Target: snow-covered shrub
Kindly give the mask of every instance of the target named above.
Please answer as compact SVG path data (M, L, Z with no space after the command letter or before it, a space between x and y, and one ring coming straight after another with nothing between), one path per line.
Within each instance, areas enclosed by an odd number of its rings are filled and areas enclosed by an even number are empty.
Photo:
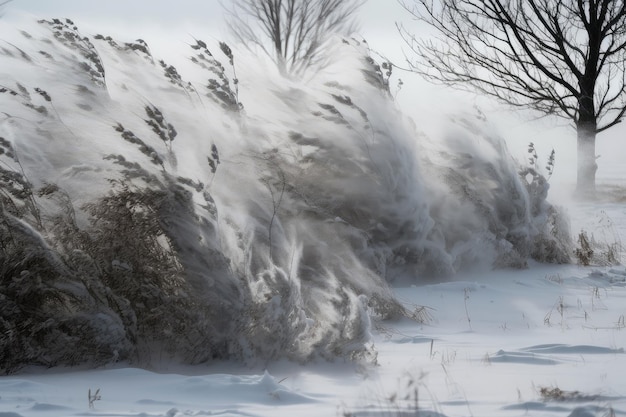
M181 215L187 198L183 189L177 190L180 194L176 195L169 190L161 190L134 188L122 183L109 195L89 204L85 208L90 215L91 227L85 230L82 250L90 256L100 272L102 282L110 292L124 302L117 304L119 317L126 319L125 326L134 336L139 349L143 349L141 361L153 356L162 349L169 354L182 356L185 361L192 362L218 356L227 356L220 351L223 341L216 338L217 334L228 334L225 311L214 311L212 321L206 307L212 307L203 299L200 303L197 296L206 292L203 285L195 289L186 275L165 224L169 216L162 214L164 210L179 210L171 216Z
M606 212L602 211L597 216L594 227L589 230L581 230L578 234L576 247L573 252L576 259L579 264L587 266L592 265L599 265L608 266L621 264L624 251L624 247L616 230L613 222Z
M232 331L239 309L240 291L229 270L227 259L219 251L215 219L215 205L202 183L164 170L177 170L173 146L177 131L157 106L143 104L145 133L155 137L144 140L119 123L110 126L109 97L98 93L107 86L102 58L89 38L81 36L71 21L55 19L38 23L52 30L54 38L40 43L46 48L38 53L59 71L60 77L50 82L51 94L35 87L49 107L64 82L76 82L77 116L64 112L66 103L60 102L49 111L32 99L31 88L9 79L17 88L3 88L5 104L23 103L25 111L13 105L3 121L3 132L16 140L1 139L3 241L1 294L6 301L2 317L4 326L15 326L4 334L15 336L0 343L2 350L13 353L2 360L2 369L8 371L25 364L66 365L85 362L94 365L115 360L127 360L146 365L154 358L172 356L189 363L233 355L229 346L238 342ZM109 133L91 138L92 131L73 132L64 119L93 121L93 107L99 105ZM109 38L110 47L121 54L149 52L144 42L116 49ZM4 49L7 58L14 58L14 65L32 65L32 57L24 50L17 56ZM110 154L118 140L128 142L130 159L118 153ZM208 162L219 163L217 149L212 146ZM37 38L22 30L23 37L35 44ZM33 174L39 189L29 182L25 172ZM23 292L34 304L23 308ZM18 147L26 157L23 165L18 158ZM43 296L52 299L55 304L40 302ZM108 173L91 182L101 169ZM58 179L60 185L47 183L51 177ZM164 72L170 80L173 70ZM41 287L41 275L48 278ZM29 348L18 350L17 343ZM63 314L65 307L73 314Z
M546 177L532 168L525 168L520 171L520 176L524 181L530 199L531 215L531 241L532 248L530 254L531 258L540 262L555 263L570 263L573 244L570 234L570 226L566 215L561 208L552 204L547 201L549 185Z
M33 186L26 176L24 172L17 153L13 148L11 142L4 138L0 137L0 180L0 207L9 214L19 217L29 217L31 221L41 227L40 211L34 197Z
M73 365L88 363L95 365L103 364L130 356L133 348L116 314L99 299L100 294L94 294L77 274L63 262L62 258L46 242L41 234L26 222L3 210L0 213L0 346L0 373L11 373L26 365L36 364L46 366Z
M558 208L547 202L549 184L543 175L531 167L524 168L511 157L502 138L494 132L484 117L467 114L451 118L451 128L443 145L427 164L429 174L443 178L443 185L433 187L434 193L431 202L431 212L437 224L436 228L450 255L455 269L479 265L500 267L525 267L527 259L532 258L542 262L566 263L570 261L571 241L569 234L569 226Z
M0 170L2 213L2 296L10 301L0 317L11 339L2 340L1 347L19 355L5 357L5 371L26 364L95 364L122 359L149 367L169 358L192 364L217 358L232 358L253 362L284 358L300 361L341 357L374 362L377 358L370 339L371 318L418 317L396 300L388 284L402 280L417 282L424 276L447 275L469 266L522 266L528 258L563 261L566 235L557 210L546 202L547 186L539 174L526 181L498 138L483 123L460 118L450 140L434 153L410 120L399 112L389 93L390 67L376 65L361 42L340 40L328 51L330 66L303 83L261 69L255 57L239 57L236 76L233 51L223 43L217 47L231 66L225 68L203 40L190 44L191 64L176 67L152 56L146 41L118 42L107 36L83 37L71 21L50 20L19 34L0 54L16 71L0 79L0 105L4 110L0 127ZM42 303L26 305L18 290L22 287ZM61 342L71 339L82 346L76 351ZM24 267L22 259L31 259L34 266Z

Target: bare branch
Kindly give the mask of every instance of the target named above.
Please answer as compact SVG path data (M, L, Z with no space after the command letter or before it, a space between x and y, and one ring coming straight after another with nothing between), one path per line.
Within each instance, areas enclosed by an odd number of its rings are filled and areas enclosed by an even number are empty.
M582 177L595 177L595 135L619 123L626 113L626 2L609 0L441 0L397 0L416 19L434 30L436 41L416 37L400 24L398 30L405 41L418 58L409 62L412 70L433 81L480 92L494 97L510 105L528 107L547 115L553 115L570 119L578 131L579 149L579 186ZM585 180L589 186L594 180Z
M230 28L237 41L251 49L258 47L275 61L283 74L300 75L305 69L322 63L321 53L324 43L334 34L349 34L357 29L352 17L365 0L234 0L227 5L222 4L227 13Z

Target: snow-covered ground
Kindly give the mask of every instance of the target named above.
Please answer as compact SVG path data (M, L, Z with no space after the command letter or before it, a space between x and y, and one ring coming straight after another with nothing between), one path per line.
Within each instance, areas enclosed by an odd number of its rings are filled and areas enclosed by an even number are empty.
M158 373L140 369L120 368L92 370L36 371L0 378L0 416L9 417L94 415L99 416L362 416L570 416L574 417L626 415L626 271L624 267L600 268L570 266L552 267L533 265L525 271L501 271L478 275L460 275L455 281L395 289L398 296L408 303L429 306L430 323L421 326L411 322L383 323L374 334L379 366L357 367L343 362L300 365L281 362L250 368L230 363L189 368L177 368ZM88 390L100 397L89 407Z
M2 171L30 178L42 193L12 198L17 208L5 217L20 226L29 243L47 242L68 265L90 256L106 270L101 281L113 288L108 276L135 277L121 254L100 253L54 229L55 214L92 202L93 211L116 190L107 181L112 177L134 184L143 180L171 199L165 207L183 218L161 213L156 248L167 248L164 264L179 273L182 264L224 293L209 292L212 304L230 296L255 307L256 329L249 310L240 310L249 327L224 326L250 350L239 355L254 365L224 360L193 366L159 364L158 372L115 364L94 369L18 367L19 374L0 377L0 417L79 416L411 416L523 416L604 417L626 415L626 269L622 266L547 266L530 260L527 269L469 271L473 263L497 261L498 249L517 261L530 259L532 239L552 236L541 191L517 177L518 168L485 120L457 118L450 139L430 143L401 115L371 67L361 68L364 50L357 40L341 44L331 79L319 77L305 85L263 73L256 61L236 55L241 92L232 84L206 86L207 71L222 82L236 78L232 67L220 67L212 61L189 72L189 85L165 63L159 63L139 41L124 43L103 37L81 40L71 22L42 23L4 36L11 41L0 50L9 69L2 72ZM626 178L623 164L602 165L601 198L594 202L570 202L556 186L552 190L569 214L574 241L581 230L621 252L626 233L626 210L620 188ZM386 297L378 275L403 268L404 279L396 281L392 293L421 320L368 320L360 293ZM155 311L85 302L91 315L84 321L121 339L120 345L134 339L123 315ZM97 220L108 219L101 211L91 230L86 226L89 209L81 209L71 225L115 242ZM426 282L409 275L411 262L457 274ZM82 292L82 278L72 288L80 297L102 300L97 284ZM375 364L340 358L359 351L362 342L367 354L376 353ZM168 327L168 340L174 352L184 351L185 339L176 340ZM220 251L210 265L219 272L203 270L202 256ZM238 320L240 314L220 305L224 321ZM274 354L303 360L304 364L263 358ZM328 362L318 357L330 346L338 355ZM167 118L164 122L152 106L160 106ZM50 217L34 218L35 206ZM194 54L205 46L189 41ZM72 340L68 331L52 340ZM418 128L431 122L414 117ZM173 135L167 121L174 123L179 135ZM229 290L229 279L242 287ZM58 289L70 286L59 277ZM28 269L15 272L28 277Z

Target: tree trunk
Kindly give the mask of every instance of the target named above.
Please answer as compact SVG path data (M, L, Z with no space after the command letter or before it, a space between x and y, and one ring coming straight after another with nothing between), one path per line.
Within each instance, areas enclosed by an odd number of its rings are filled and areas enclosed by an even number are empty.
M594 56L587 63L587 67L583 76L579 81L580 91L580 95L578 98L578 120L576 121L577 139L577 196L583 198L594 198L596 189L595 186L595 180L597 168L595 148L595 144L597 129L597 119L594 98L596 76L595 63L597 60L597 48L591 48ZM590 38L590 44L595 46L595 44Z
M577 124L577 193L580 197L586 198L589 197L594 197L596 189L595 184L596 173L597 169L595 149L596 131L596 120L584 122L580 120Z

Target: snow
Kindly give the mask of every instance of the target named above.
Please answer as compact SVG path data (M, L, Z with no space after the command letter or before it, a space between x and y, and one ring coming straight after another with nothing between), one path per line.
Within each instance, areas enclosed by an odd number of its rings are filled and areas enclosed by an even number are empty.
M165 208L165 230L152 242L174 275L182 263L189 275L180 285L218 304L222 322L199 323L227 339L235 336L238 355L193 366L154 358L172 345L185 355L200 352L207 340L187 342L165 320L169 305L157 312L170 346L139 346L149 354L138 359L127 352L137 318L129 303L116 310L105 303L112 290L99 288L95 273L79 283L60 280L58 289L91 300L84 302L86 329L111 350L94 354L97 369L86 363L44 369L32 365L0 378L0 417L79 416L402 416L626 416L626 269L621 265L545 265L532 260L534 239L551 236L544 183L525 184L498 131L479 114L467 113L446 118L449 129L437 138L421 136L387 96L362 80L363 44L336 45L336 66L304 83L282 79L251 57L237 55L243 112L232 115L203 92L164 82L162 67L139 53L119 50L102 40L95 43L106 68L106 88L98 88L98 73L80 71L74 51L51 41L46 26L25 24L31 37L17 36L4 27L3 34L33 56L42 48L55 59L22 60L13 45L2 47L12 70L0 73L2 84L15 89L17 77L32 94L20 102L4 94L0 135L18 149L21 166L38 188L54 182L67 194L54 193L56 200L37 199L45 214L55 214L68 198L77 209L76 225L87 228L90 211L83 205L116 191L107 180L124 178L124 163L142 161L146 183L152 175L165 193L173 181L187 193L173 194ZM626 210L618 188L626 177L623 165L604 166L599 182L606 192L595 202L558 201L566 205L574 238L584 229L601 242L615 244L620 256L626 232ZM54 229L45 234L28 215L9 217L31 242L46 249L46 260L60 273L70 267L57 259L77 262L95 254L52 252ZM146 105L159 105L178 131L177 139L164 144L144 122ZM399 317L387 321L367 303L377 295L384 304L397 300L423 321ZM112 274L129 274L142 263L116 256L108 259ZM199 88L206 80L199 68L186 65L184 74ZM455 184L487 206L463 199L445 178L465 182ZM65 334L54 346L80 350L80 343ZM141 144L120 138L118 123L142 140ZM206 164L215 143L220 153L216 171ZM234 330L229 322L253 315L258 320ZM127 158L116 164L102 157L113 153ZM511 260L528 268L511 270L501 263ZM32 92L35 87L44 88L53 101ZM288 181L299 193L284 192ZM46 116L32 110L45 105ZM162 161L151 166L145 156ZM387 277L394 287L387 287L380 276ZM4 158L5 168L18 161ZM168 263L170 252L177 251L176 259ZM31 278L25 269L18 279ZM195 192L195 181L206 182ZM415 125L431 123L415 118Z
M181 368L158 373L140 369L126 368L73 371L29 371L17 376L5 376L0 379L0 416L93 415L122 416L191 416L214 415L239 416L312 416L335 415L377 416L397 415L446 416L583 416L625 415L626 411L626 382L623 376L626 369L625 337L626 273L625 267L597 268L534 265L524 271L501 271L477 275L460 276L454 281L394 289L403 301L429 306L432 319L428 325L418 326L412 322L383 323L374 335L378 359L378 366L360 367L341 362L300 365L273 361L262 367L247 368L233 363ZM539 393L542 388L558 388L565 393L562 399L543 399ZM100 389L101 400L95 401L93 411L88 408L87 390Z

